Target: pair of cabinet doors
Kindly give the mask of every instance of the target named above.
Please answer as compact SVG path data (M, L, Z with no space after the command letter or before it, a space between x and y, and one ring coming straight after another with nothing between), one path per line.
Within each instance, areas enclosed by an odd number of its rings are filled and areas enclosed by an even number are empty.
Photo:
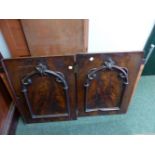
M126 112L138 77L140 72L140 68L142 64L143 56L143 52L123 52L119 53L97 53L81 54L66 56L33 57L10 59L4 59L2 63L9 81L16 105L26 123L40 122L64 120L72 120L77 119L78 116L85 116L122 113Z

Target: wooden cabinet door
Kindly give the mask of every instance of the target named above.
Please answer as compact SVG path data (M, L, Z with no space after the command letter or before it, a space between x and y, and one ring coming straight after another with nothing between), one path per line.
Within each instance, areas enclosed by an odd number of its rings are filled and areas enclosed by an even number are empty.
M78 106L79 116L90 115L110 114L117 113L122 113L126 112L132 95L135 87L136 81L138 77L140 71L140 67L142 63L143 56L143 52L132 52L128 53L127 52L123 53L107 53L101 54L103 53L95 54L78 54L76 59L78 68L77 73L77 100Z
M15 102L16 100L16 105L20 112L23 117L27 123L38 122L50 121L61 120L67 120L76 119L75 100L75 83L73 67L74 63L74 56L56 56L54 57L41 57L27 58L11 59L7 59L3 61L3 66L7 74L14 96Z

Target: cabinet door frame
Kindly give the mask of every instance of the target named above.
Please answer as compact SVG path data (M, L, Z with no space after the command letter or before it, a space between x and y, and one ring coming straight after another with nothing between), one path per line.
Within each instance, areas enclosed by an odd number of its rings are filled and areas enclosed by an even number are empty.
M24 120L28 123L42 122L51 121L74 120L77 116L76 115L75 86L74 85L75 81L74 70L69 68L70 65L74 65L74 57L72 56L57 56L53 57L44 57L24 58L8 59L4 59L2 63L10 85L16 105ZM54 83L57 83L63 86L61 86L64 91L64 95L66 107L66 112L61 114L62 113L50 114L43 114L37 115L32 112L32 105L30 99L29 101L28 92L28 87L33 84L32 78L33 76L42 77L46 77L46 76L50 77L54 77L56 82ZM14 77L13 72L17 74L18 74L17 79ZM27 71L23 74L22 71L26 67ZM60 62L63 62L63 65L60 65ZM16 66L16 69L15 67L11 68L11 66ZM15 71L11 72L11 70L12 69ZM31 62L33 62L32 66ZM51 92L53 91L55 90L51 90ZM58 70L61 69L61 71Z
M132 96L135 89L135 85L137 84L137 80L140 76L142 71L143 61L143 52L141 51L137 52L132 51L134 52L128 52L106 53L96 53L82 54L78 54L76 58L78 68L77 71L77 85L76 83L77 89L76 87L78 94L77 93L78 112L78 116L88 116L95 115L114 114L125 113L127 110ZM87 108L87 92L90 85L93 80L97 77L97 73L100 72L104 72L102 73L103 75L106 70L112 71L116 70L120 72L121 79L125 86L120 96L120 101L117 107L107 107L109 108L104 107L92 108L90 105L91 109ZM96 90L93 90L95 93L97 88L93 88ZM93 107L96 103L91 101L94 103ZM102 95L101 98L103 98Z

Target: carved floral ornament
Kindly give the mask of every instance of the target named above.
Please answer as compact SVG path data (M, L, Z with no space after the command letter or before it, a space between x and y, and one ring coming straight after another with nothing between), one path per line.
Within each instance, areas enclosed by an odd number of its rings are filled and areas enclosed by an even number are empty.
M84 87L89 87L90 85L91 80L95 79L97 75L97 72L102 71L109 70L113 70L119 73L119 75L123 81L123 84L128 85L128 69L126 67L122 67L115 65L115 62L110 58L106 61L105 61L103 65L97 68L90 69L87 75L86 81L85 82Z

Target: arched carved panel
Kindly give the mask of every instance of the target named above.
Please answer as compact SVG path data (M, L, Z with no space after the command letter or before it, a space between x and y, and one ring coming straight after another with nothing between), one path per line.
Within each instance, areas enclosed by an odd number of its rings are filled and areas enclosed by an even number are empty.
M126 87L128 84L128 69L125 67L121 67L116 65L114 61L110 58L106 61L105 61L103 65L97 68L93 68L89 70L85 80L84 87L85 91L84 92L84 104L85 112L105 111L119 110L122 102L122 98L124 94Z
M64 74L60 72L56 72L48 69L46 65L45 65L41 63L35 67L35 70L30 73L29 73L23 78L21 82L22 84L22 91L24 94L25 99L30 113L32 118L42 118L66 116L70 117L70 111L68 89L68 85L65 79ZM31 87L34 83L35 88ZM50 88L54 88L53 90ZM50 102L52 103L47 103ZM62 104L64 103L65 105Z

